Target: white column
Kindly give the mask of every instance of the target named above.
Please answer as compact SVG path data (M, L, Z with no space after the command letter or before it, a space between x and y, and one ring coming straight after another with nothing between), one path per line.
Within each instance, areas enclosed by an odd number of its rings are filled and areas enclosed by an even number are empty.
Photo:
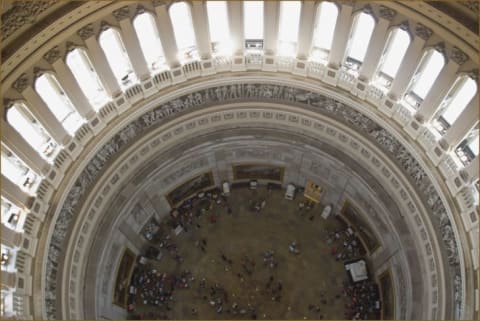
M443 137L443 139L447 142L449 146L453 147L458 145L461 141L468 133L478 122L479 118L478 103L478 92L457 119L447 131Z
M2 180L1 191L2 195L18 207L22 209L26 208L30 208L33 202L33 198L25 192L19 187L2 174Z
M377 67L387 40L387 33L390 21L383 18L379 18L378 23L376 24L371 37L365 57L359 72L359 78L367 82L370 80Z
M243 1L227 1L227 7L230 26L231 35L234 55L243 55L244 49L244 37L243 14L244 16L243 7ZM264 5L267 3L265 1Z
M178 67L180 64L177 55L178 51L175 38L172 24L167 9L165 5L155 6L155 19L160 37L165 58L167 63L171 68Z
M469 182L473 182L477 180L479 177L479 156L477 155L464 169L464 171L468 174L469 180Z
M141 49L139 41L131 20L129 18L125 18L120 20L119 21L121 36L127 52L130 61L137 77L141 81L150 78L150 72Z
M2 244L12 248L17 248L21 247L22 235L22 233L17 232L7 227L3 224L1 224L1 236Z
M332 45L329 56L329 66L335 69L339 68L342 62L344 56L350 33L353 18L352 14L353 6L345 4L342 4L336 24L334 34Z
M33 149L31 145L7 122L2 119L1 121L2 131L2 140L9 149L14 153L31 168L35 172L45 176L49 172L50 166L45 159L43 159L37 151Z
M195 34L196 43L198 52L201 59L207 60L211 58L211 41L209 31L208 17L206 5L206 2L202 1L192 1L192 17Z
M280 3L277 1L264 1L264 51L265 55L273 56L276 54L278 39L279 20L280 10Z
M415 36L413 40L410 44L402 61L399 68L399 71L396 76L393 80L391 88L389 92L389 96L394 100L400 99L407 88L409 84L422 57L425 40L420 37Z
M16 273L2 271L1 276L1 281L2 287L13 288L16 286L16 280L17 276Z
M63 88L66 92L70 100L80 115L84 118L88 120L94 117L96 113L89 101L81 89L71 71L62 59L57 59L52 65L56 73L57 79Z
M42 99L32 87L28 86L22 93L23 96L27 102L27 106L32 106L28 108L37 120L38 119L42 125L45 129L55 141L61 145L65 145L70 142L71 138L72 138L57 119Z
M429 122L434 115L437 109L447 94L450 89L453 85L457 78L457 71L459 67L453 60L449 60L447 64L443 67L435 82L435 84L430 90L421 104L417 112L418 115L422 118L424 122Z
M84 40L88 50L88 55L99 77L102 81L102 83L109 96L115 99L123 93L118 82L116 78L111 69L107 59L96 37L92 36Z
M315 21L316 11L315 1L303 1L302 4L301 11L300 20L297 50L297 59L306 60L309 56L313 38Z

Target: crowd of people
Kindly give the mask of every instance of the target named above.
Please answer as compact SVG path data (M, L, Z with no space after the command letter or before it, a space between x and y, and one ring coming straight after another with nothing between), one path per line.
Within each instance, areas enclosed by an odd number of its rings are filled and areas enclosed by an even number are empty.
M365 255L365 251L360 241L350 227L345 227L347 228L330 231L327 229L323 230L326 236L326 241L330 246L330 254L335 257L336 261L345 261L361 257Z
M226 318L256 319L269 317L262 310L262 302L269 301L273 304L287 304L281 301L285 290L282 281L275 272L280 266L277 256L278 249L267 249L257 255L253 253L229 253L213 246L208 247L207 237L193 238L194 245L204 254L208 252L210 256L217 255L217 261L224 266L225 271L237 276L238 281L244 290L234 289L216 279L211 279L201 275L194 277L190 271L184 268L184 259L172 237L172 231L180 228L187 233L191 230L202 229L200 218L206 214L208 223L216 224L219 212L229 216L233 213L227 198L218 189L195 197L184 202L163 222L158 224L155 235L150 240L152 244L146 252L144 257L160 261L164 254L177 262L180 273L170 273L161 271L152 264L142 261L135 267L129 288L128 309L137 319L145 316L134 313L138 304L159 308L160 318L168 318L175 300L174 291L195 291L196 302L191 302L190 312L193 319L199 317L199 312L209 309ZM343 288L343 296L345 300L345 317L349 319L366 319L378 315L378 290L372 282L354 283L350 280ZM364 251L359 241L350 228L329 231L325 229L326 241L331 247L331 254L337 260L344 261L364 255ZM306 306L304 312L298 312L310 316L315 313L314 318L319 319L323 318L321 305L327 305L326 294L322 294L317 303ZM264 198L249 201L249 210L259 214L268 204ZM300 245L295 240L285 247L292 254L301 256ZM303 205L298 211L310 210L311 204ZM342 289L339 289L334 300L341 300ZM215 205L221 210L215 214L211 210ZM257 259L264 264L257 265ZM264 283L258 280L264 277ZM218 250L217 254L211 252Z
M380 302L378 286L374 283L368 280L364 280L356 283L350 282L346 284L343 290L343 294L347 301L345 304L346 311L345 312L345 319L361 320L372 319L380 319Z

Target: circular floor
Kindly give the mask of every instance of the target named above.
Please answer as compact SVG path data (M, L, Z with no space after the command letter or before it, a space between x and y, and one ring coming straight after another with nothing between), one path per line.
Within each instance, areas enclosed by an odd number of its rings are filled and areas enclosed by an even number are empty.
M334 214L325 220L320 215L324 205L320 204L309 210L299 208L299 204L305 201L304 196L297 196L294 202L284 199L284 189L268 190L265 186L255 190L235 187L225 200L219 195L217 200L194 198L191 209L183 209L175 221L171 216L160 224L160 229L151 243L151 248L145 250L145 255L150 258L141 263L137 261L130 284L136 289L136 294L128 295L129 318L162 319L349 319L354 317L376 319L380 318L380 310L372 307L378 299L376 284L363 282L353 286L344 268L344 262L366 255L357 238L346 233L347 226ZM185 230L176 236L172 229L182 218ZM263 200L265 207L257 211L254 206L260 207ZM296 248L289 248L293 241L297 244ZM353 244L353 251L347 248Z

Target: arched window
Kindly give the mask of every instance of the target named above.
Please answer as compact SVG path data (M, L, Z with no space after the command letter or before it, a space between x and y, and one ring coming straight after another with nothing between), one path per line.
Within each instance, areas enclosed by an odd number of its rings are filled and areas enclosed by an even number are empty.
M35 82L35 89L58 120L69 134L73 135L78 128L84 123L84 119L75 110L70 100L58 82L53 75L44 72Z
M386 46L379 64L375 82L381 86L386 88L390 88L391 84L397 73L401 63L410 43L410 37L407 31L398 28L396 28L390 32Z
M50 159L54 156L58 146L57 144L45 130L41 125L31 114L23 103L17 102L7 110L7 121L40 155L46 159Z
M97 111L110 100L94 68L84 49L76 48L67 54L66 58L66 62L73 74L82 91L88 99L93 108Z
M351 70L358 70L363 62L368 48L375 24L374 18L370 15L362 12L355 17L347 48L345 63L346 67Z
M455 151L461 162L465 165L469 164L479 153L479 134L478 123L466 136L458 146Z
M207 1L207 7L208 19L209 25L210 37L212 44L212 51L215 55L215 53L227 55L232 55L232 45L230 39L229 21L228 20L227 4L226 1Z
M119 32L112 28L109 28L101 32L99 39L99 43L107 58L109 65L122 89L126 89L138 81L135 74Z
M9 201L2 196L1 199L1 212L2 224L15 231L22 231L23 223L26 217L26 213Z
M1 149L1 172L3 176L7 177L10 181L18 186L23 190L28 193L32 194L36 189L39 183L39 179L37 174L23 163L20 159L9 150L6 146L2 144Z
M250 50L263 50L264 26L264 1L243 1L244 19L244 27L245 45L245 49Z
M327 61L329 53L331 49L336 23L338 15L338 9L336 5L330 2L321 2L317 9L317 17L315 25L314 35L313 42L313 47L311 55L311 58L316 61Z
M173 27L175 38L179 53L178 59L181 61L185 61L196 58L198 56L196 48L195 32L194 32L190 8L188 4L184 2L176 2L171 5L169 9L169 13Z
M144 12L139 14L134 18L133 23L140 45L141 49L150 71L157 71L166 68L166 64L159 34L155 22L154 17L149 12Z
M430 50L423 57L411 82L405 98L405 102L412 107L418 108L432 86L444 65L445 61L443 55L436 50Z
M437 113L439 116L434 122L435 128L442 134L452 125L470 102L477 92L477 85L475 81L469 77L464 76L458 79L443 101Z
M294 56L296 53L296 46L298 39L299 25L300 21L301 7L301 1L280 1L280 15L278 37L278 53L283 56Z

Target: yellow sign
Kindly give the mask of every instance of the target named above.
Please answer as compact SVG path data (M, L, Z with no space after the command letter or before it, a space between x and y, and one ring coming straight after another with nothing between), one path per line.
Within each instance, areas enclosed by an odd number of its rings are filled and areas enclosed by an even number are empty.
M304 196L310 200L316 203L319 203L323 192L323 189L312 181L308 180L307 181L304 192Z

